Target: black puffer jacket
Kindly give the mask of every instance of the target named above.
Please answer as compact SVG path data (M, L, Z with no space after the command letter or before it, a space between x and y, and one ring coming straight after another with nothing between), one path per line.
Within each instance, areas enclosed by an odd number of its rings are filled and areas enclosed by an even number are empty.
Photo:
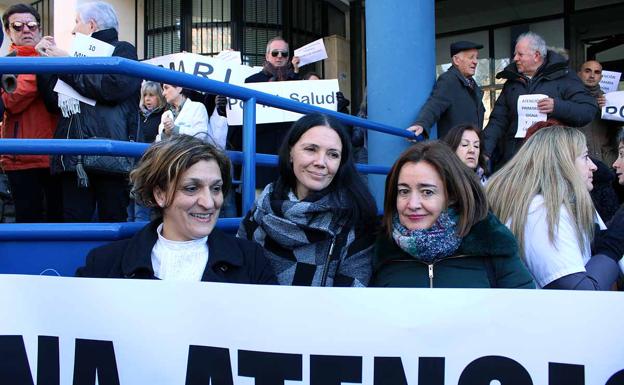
M549 50L544 63L532 79L518 72L515 62L511 64L495 76L507 80L490 116L489 122L485 129L484 151L488 156L492 155L496 147L500 146L500 158L496 163L496 169L509 160L519 149L524 139L514 137L517 130L518 117L517 104L519 96L529 94L544 94L554 99L554 111L547 117L556 119L571 127L581 127L591 122L598 112L598 107L594 98L586 89L576 74L570 70L567 61L560 55Z
M38 80L39 90L44 94L48 108L57 108L58 95L53 90L58 78L63 80L83 96L96 100L97 105L93 106L80 102L80 112L67 118L61 116L54 137L58 139L103 138L128 141L130 133L136 133L137 129L141 79L124 75L112 74L63 74L61 75L40 75ZM118 41L118 33L114 28L93 32L92 37L115 46L113 56L137 60L136 48L128 42ZM53 172L75 171L76 156L61 155L52 157L51 168Z

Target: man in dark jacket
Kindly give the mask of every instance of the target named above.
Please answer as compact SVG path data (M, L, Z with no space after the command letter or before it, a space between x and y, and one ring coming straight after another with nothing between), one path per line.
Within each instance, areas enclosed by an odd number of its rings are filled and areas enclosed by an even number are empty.
M141 79L117 74L64 74L44 77L39 82L40 91L46 90L48 98L48 107L59 105L63 112L55 133L55 138L64 139L79 139L98 138L128 141L130 132L136 132ZM129 199L127 184L127 175L114 167L115 157L90 158L98 159L90 169L83 156L53 156L51 167L53 172L61 173L63 185L63 202L64 218L66 222L91 222L96 205L98 210L98 219L103 222L121 222L127 219L126 209ZM130 43L118 40L118 20L114 9L106 2L90 2L78 6L76 25L73 31L87 35L112 45L115 47L112 55L137 60L136 48ZM60 96L52 91L58 79L61 79L82 95L97 101L94 106L72 99L59 102ZM65 56L68 54L58 48L51 37L45 37L37 46L38 50L47 56Z
M478 49L483 49L483 45L467 41L460 41L451 44L450 51L452 59L452 66L438 78L430 97L421 109L416 121L407 129L419 136L424 130L428 135L433 124L438 123L437 137L442 139L452 127L461 124L472 124L482 129L485 109L482 102L483 92L473 79L478 63Z
M294 56L289 63L290 56L288 43L282 37L275 37L268 41L266 48L265 60L262 71L248 77L244 83L254 83L280 81L303 80L299 73L299 58ZM293 122L283 122L281 123L275 123L261 124L256 126L256 153L276 154L286 133ZM257 166L256 171L256 187L261 189L276 179L278 174L276 167ZM236 127L231 138L233 149L241 151L242 147L242 129Z
M515 154L523 142L524 137L515 137L518 130L518 117L517 102L520 95L543 94L548 96L537 103L538 111L573 127L580 127L590 122L599 111L595 100L585 88L576 74L569 69L567 60L557 53L547 50L545 42L540 36L532 32L528 32L519 36L516 43L513 62L495 76L507 80L496 102L484 134L484 153L491 158L496 149L498 153L493 160L495 168L499 168Z

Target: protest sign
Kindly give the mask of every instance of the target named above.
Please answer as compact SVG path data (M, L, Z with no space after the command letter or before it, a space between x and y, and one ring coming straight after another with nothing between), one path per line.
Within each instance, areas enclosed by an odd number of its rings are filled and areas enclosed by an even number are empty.
M607 120L612 120L617 121L624 122L624 91L618 91L605 94L606 103L602 110L601 118Z
M112 45L102 41L80 33L76 33L70 50L69 55L73 57L110 57L114 51L115 47ZM65 82L59 79L55 85L54 90L56 92L79 100L84 103L94 106L96 101L80 94Z
M518 119L517 130L515 138L525 138L528 128L538 121L547 121L547 115L540 112L537 106L538 102L543 99L548 97L547 95L539 94L530 94L528 95L523 95L519 96L517 103Z
M618 292L600 292L531 290L319 288L222 284L218 283L45 277L1 275L0 280L0 306L5 313L0 319L0 384L65 384L96 385L131 384L169 385L214 384L301 384L320 385L349 383L375 385L404 384L466 384L615 385L624 381L624 335L620 332L624 311L624 297Z
M279 96L296 101L336 111L337 105L336 93L339 89L338 81L335 79L331 80L290 81L274 82L252 83L243 84L245 87L259 91ZM298 120L302 115L297 113L270 107L258 104L256 108L256 124L279 122L286 122ZM227 115L229 125L241 125L243 118L243 102L233 98L228 98Z
M143 63L151 64L181 72L182 72L231 84L240 85L244 84L246 78L260 71L254 68L238 64L231 61L225 61L214 58L191 53L176 53L155 58L143 61Z
M321 38L295 50L293 55L299 57L300 60L299 65L300 67L308 64L323 60L328 58L324 44L323 39Z
M242 62L241 56L241 52L239 51L230 50L226 50L221 52L213 58L226 62L229 62L240 65Z
M617 91L619 86L619 82L621 77L621 72L608 71L604 70L602 72L602 78L599 84L601 89L604 93L608 93Z

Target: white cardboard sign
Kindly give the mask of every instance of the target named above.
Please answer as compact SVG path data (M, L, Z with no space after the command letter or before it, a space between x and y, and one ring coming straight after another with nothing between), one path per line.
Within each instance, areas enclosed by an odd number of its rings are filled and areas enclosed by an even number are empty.
M621 384L624 377L624 334L622 328L624 301L623 293L603 292L490 289L376 289L288 287L114 279L96 279L1 275L0 280L0 350L5 355L0 362L0 384L33 384L41 373L46 383L91 385L132 384L168 385L187 384L303 384L318 385L348 383L374 385L389 384L579 384L590 385Z
M303 66L312 63L323 60L328 58L326 50L323 39L321 38L295 50L294 55L300 58L299 66Z
M615 92L605 93L606 104L602 109L601 119L610 120L624 122L624 91L619 91Z
M532 126L534 123L547 120L547 115L538 111L537 103L541 100L548 97L547 95L539 94L531 94L519 96L517 103L518 119L518 126L515 138L525 138L528 128Z
M73 57L109 57L113 54L115 47L112 45L102 41L80 33L76 33L69 53ZM81 95L65 82L59 79L55 85L54 90L56 92L74 98L92 106L95 106L96 102L95 100Z
M338 80L327 80L289 81L254 83L249 83L243 84L244 87L279 96L296 101L336 111L337 105L336 93L339 89ZM297 113L270 107L259 104L256 107L256 124L295 121L303 115ZM233 98L228 98L227 115L229 125L241 125L243 120L243 102Z
M604 93L608 93L618 91L619 83L621 76L620 72L602 70L602 78L599 84L601 89Z

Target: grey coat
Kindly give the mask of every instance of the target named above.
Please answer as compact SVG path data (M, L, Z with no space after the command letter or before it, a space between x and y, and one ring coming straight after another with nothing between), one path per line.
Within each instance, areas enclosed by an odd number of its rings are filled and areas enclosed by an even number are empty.
M477 85L474 90L469 86L466 78L452 65L446 72L440 75L427 102L423 106L414 124L421 125L430 135L430 129L433 124L438 123L438 138L443 138L450 129L459 124L472 124L481 129L483 126L483 122L485 109L482 102L483 92Z

